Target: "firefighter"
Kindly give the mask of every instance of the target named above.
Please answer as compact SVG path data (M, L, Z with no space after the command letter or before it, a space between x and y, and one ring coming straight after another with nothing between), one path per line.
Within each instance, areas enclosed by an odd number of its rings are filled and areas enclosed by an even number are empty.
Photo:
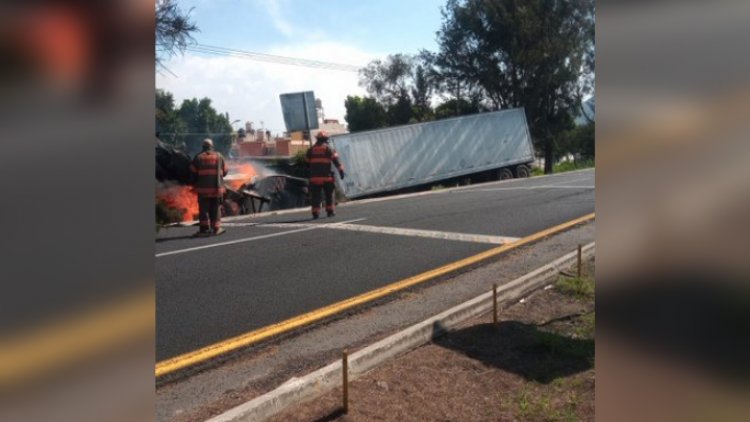
M203 151L195 156L190 166L190 170L194 177L194 190L198 196L199 214L199 231L193 236L202 236L219 235L226 231L220 227L220 207L225 191L223 184L223 177L227 175L228 169L223 156L214 150L213 141L209 138L205 138L202 144Z
M309 180L310 184L312 213L313 219L319 219L321 200L321 192L325 193L325 205L327 216L331 217L335 216L334 205L334 174L330 164L334 164L342 180L345 176L344 168L335 150L328 145L329 134L324 131L320 131L316 136L316 143L306 153L306 160L309 165L310 172L310 176Z

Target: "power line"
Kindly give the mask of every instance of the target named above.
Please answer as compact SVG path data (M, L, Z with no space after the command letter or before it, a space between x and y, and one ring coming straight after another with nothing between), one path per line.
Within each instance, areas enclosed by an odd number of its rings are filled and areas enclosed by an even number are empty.
M160 136L161 135L229 135L237 133L235 132L163 132L159 131Z
M237 57L253 60L274 63L331 70L351 72L358 72L363 66L347 64L328 62L291 57L275 55L245 51L201 44L187 46L186 50L201 53Z

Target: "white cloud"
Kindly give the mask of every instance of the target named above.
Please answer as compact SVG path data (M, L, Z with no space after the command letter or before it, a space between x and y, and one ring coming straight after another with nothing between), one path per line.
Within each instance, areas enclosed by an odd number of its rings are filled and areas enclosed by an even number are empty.
M283 13L281 9L280 0L262 0L260 3L269 15L275 27L283 34L288 37L293 36L295 32L294 27L291 23L284 18Z
M335 118L343 122L345 113L344 101L347 95L364 95L365 91L359 87L357 73L262 62L237 57L219 56L201 56L187 51L184 56L174 58L165 65L179 77L166 74L156 76L156 87L173 93L178 107L183 99L208 97L212 99L214 107L220 112L228 112L232 120L253 121L256 128L260 127L262 121L265 128L276 134L285 131L279 98L282 93L312 90L322 101L327 118ZM267 52L271 54L337 63L363 65L379 56L339 42L319 42L307 44L280 46Z

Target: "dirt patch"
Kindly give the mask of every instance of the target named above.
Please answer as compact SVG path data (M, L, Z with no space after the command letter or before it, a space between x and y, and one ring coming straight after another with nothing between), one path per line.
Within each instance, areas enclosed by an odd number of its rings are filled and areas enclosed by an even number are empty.
M577 280L562 276L554 285L539 291L501 311L498 324L493 324L490 314L469 321L459 328L429 344L412 351L350 382L348 414L342 414L342 389L337 389L312 401L290 409L270 420L277 421L514 421L521 420L544 421L571 421L594 420L594 276L594 258L585 264L583 279Z

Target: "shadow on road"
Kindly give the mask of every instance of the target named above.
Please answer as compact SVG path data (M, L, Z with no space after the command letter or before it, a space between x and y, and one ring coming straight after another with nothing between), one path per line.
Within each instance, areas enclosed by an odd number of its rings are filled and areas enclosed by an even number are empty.
M594 354L594 339L577 339L542 330L540 326L527 324L516 321L505 321L497 324L480 324L444 334L444 329L438 325L434 327L433 344L458 352L489 365L520 375L527 379L546 384L560 377L564 377L593 368Z
M169 241L182 240L194 238L193 237L192 233L191 235L178 236L170 237L158 238L156 239L156 243L167 242Z

